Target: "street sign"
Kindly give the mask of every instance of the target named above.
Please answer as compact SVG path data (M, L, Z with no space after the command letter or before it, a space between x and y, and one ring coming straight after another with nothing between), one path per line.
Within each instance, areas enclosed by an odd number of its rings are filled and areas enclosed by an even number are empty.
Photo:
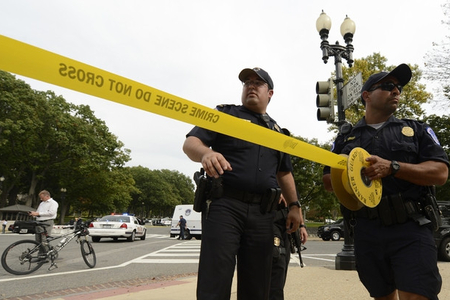
M344 110L345 110L353 104L359 99L360 99L361 94L362 82L362 73L360 72L346 83L343 88L343 96L342 103Z

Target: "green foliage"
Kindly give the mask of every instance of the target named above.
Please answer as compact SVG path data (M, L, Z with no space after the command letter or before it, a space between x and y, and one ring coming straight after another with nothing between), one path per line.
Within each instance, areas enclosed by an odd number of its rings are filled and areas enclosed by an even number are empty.
M153 216L169 216L176 205L193 203L194 195L194 187L191 180L186 176L177 171L161 170L151 170L142 166L128 168L136 183L136 190L131 195L133 200L130 204L129 211L145 215L142 217Z
M293 174L299 196L299 200L305 210L310 211L314 211L321 216L331 216L336 215L339 211L339 204L334 194L328 192L323 188L322 175L323 166L324 165L297 157L291 157L293 168ZM326 144L320 145L316 139L309 140L299 137L294 137L300 140L319 147L329 150L331 146Z
M33 90L25 83L6 72L0 71L0 174L6 178L2 185L2 192L0 196L0 207L6 206L8 197L10 204L16 203L17 195L28 195L21 203L37 207L37 193L43 189L49 190L60 206L60 219L62 223L66 214L96 216L113 213L131 212L140 215L152 212L162 215L168 215L176 204L193 203L194 187L190 179L176 171L163 170L159 171L152 171L142 167L128 168L123 167L130 159L130 150L123 148L123 144L115 135L110 132L104 121L97 119L89 106L83 105L77 106L67 102L60 96L56 96L52 91L42 92ZM66 189L65 193L60 192L62 187Z

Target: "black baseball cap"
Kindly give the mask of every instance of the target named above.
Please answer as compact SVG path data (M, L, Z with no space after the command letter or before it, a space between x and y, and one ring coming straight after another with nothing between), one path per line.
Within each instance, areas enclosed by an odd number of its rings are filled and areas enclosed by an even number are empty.
M371 75L367 81L366 81L361 90L361 96L361 100L365 107L365 102L362 96L363 91L369 91L372 86L388 76L392 76L396 78L399 82L399 85L404 86L409 82L412 76L412 72L410 68L407 64L399 64L395 69L390 72L382 72Z
M271 78L267 72L260 68L256 67L252 69L248 68L242 70L239 74L239 78L241 82L245 82L251 74L255 74L268 84L269 88L269 89L273 89L274 86Z

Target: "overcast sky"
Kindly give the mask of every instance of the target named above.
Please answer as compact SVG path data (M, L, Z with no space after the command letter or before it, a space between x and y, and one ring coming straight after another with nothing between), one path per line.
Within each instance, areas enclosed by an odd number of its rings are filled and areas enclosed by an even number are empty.
M333 58L325 65L321 58L320 39L314 24L323 9L330 17L332 22L329 42L345 45L340 33L340 26L347 14L355 23L354 58L362 58L377 52L388 59L388 65L397 65L401 63L416 64L423 68L425 54L432 49L432 43L442 41L447 33L441 23L445 18L441 7L443 0L421 1L416 0L342 1L331 0L313 1L288 0L268 1L159 0L55 1L16 0L0 2L0 34L91 65L209 107L227 103L240 105L241 87L237 74L245 67L260 67L268 71L274 82L274 95L267 111L281 126L289 129L294 135L326 142L333 138L333 134L327 132L327 124L316 120L315 85L317 80L326 80L335 69ZM42 91L50 90L64 97L69 103L90 105L97 117L105 121L110 130L131 150L130 167L139 165L153 169L176 170L190 177L201 166L187 159L181 148L187 132L191 129L191 125L24 77L17 76L35 89Z

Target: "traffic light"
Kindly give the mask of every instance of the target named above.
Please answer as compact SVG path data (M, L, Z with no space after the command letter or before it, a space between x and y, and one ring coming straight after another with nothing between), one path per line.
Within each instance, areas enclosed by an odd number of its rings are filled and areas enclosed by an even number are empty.
M317 119L320 121L326 121L329 123L334 123L335 117L334 105L333 92L333 82L331 77L328 81L318 81L316 84L316 91L317 95L316 100L316 106L318 107L317 112Z

